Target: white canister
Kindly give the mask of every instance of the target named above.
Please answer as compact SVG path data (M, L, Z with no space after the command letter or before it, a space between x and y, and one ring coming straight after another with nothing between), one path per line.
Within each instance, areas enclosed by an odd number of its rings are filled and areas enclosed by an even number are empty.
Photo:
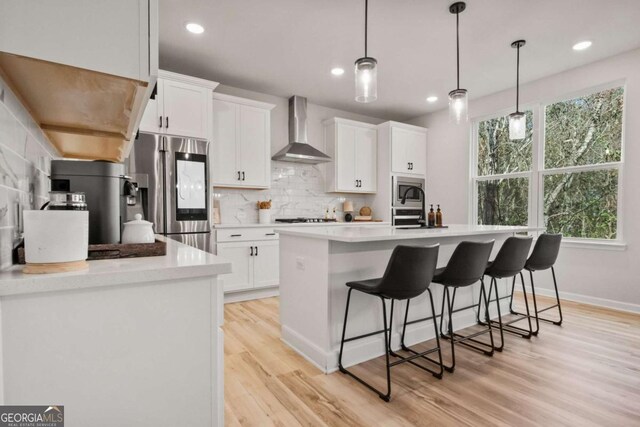
M270 224L271 222L271 213L270 209L259 209L259 223L262 224Z
M23 214L24 218L24 229L25 261L29 264L58 263L80 261L86 260L88 256L88 211L56 210L25 210Z
M124 223L124 229L122 235L122 244L130 244L153 243L155 242L155 236L153 228L153 223L148 221L143 220L141 214L135 214L134 220Z

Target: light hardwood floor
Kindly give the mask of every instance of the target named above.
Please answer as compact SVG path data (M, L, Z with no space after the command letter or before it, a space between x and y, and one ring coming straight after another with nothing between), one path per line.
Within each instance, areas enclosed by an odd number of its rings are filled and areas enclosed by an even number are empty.
M257 426L324 426L360 425L365 426L483 426L559 426L640 426L640 316L571 302L563 302L565 320L562 327L542 323L539 336L528 340L507 334L505 351L489 358L458 346L456 371L439 380L408 364L392 368L392 400L388 404L349 377L338 372L326 376L280 341L279 309L277 297L225 305L225 424ZM383 357L355 367L358 373L379 378L377 385L384 386L384 368ZM449 354L445 345L444 357L448 360Z

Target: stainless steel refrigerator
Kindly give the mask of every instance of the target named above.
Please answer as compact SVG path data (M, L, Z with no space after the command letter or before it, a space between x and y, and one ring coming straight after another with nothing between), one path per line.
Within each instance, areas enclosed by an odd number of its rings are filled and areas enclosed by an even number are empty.
M207 159L209 142L205 140L165 135L141 133L134 143L132 151L126 163L128 174L137 185L137 194L133 203L128 208L128 217L140 212L145 219L154 223L155 231L168 237L211 253L211 232L209 218L208 165Z

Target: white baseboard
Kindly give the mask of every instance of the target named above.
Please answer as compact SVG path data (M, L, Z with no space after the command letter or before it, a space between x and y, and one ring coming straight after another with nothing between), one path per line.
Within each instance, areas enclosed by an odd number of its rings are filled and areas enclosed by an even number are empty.
M568 292L559 291L560 300L566 300L602 307L639 314L640 312L640 305L636 304L596 297ZM536 287L536 293L540 295L547 296L555 298L555 291L551 289ZM529 284L525 287L530 294L531 288Z
M338 367L339 345L331 351L325 351L288 327L282 326L282 341L322 371L328 374L337 371ZM344 344L343 365L349 367L367 361L385 354L383 333ZM406 345L414 345L435 338L433 324L431 320L408 326L405 339ZM453 319L455 330L460 330L477 324L477 315L474 309L454 314ZM392 341L392 349L396 350L400 349L401 324L394 324L391 337ZM501 305L502 312L508 312L508 300L502 300ZM497 318L495 303L491 303L494 309L490 310L490 317ZM446 321L443 327L446 331L447 326Z
M224 303L231 303L259 299L272 297L279 296L279 287L269 287L271 288L253 289L243 291L224 293Z

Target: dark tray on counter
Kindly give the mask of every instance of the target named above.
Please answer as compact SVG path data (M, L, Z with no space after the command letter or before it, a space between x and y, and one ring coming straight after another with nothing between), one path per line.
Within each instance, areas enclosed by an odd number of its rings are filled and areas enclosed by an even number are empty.
M448 228L448 226L444 225L440 226L428 226L424 228L433 229L444 228Z
M130 258L141 257L162 256L166 255L166 242L157 240L153 243L135 244L90 244L88 247L88 256L87 260L100 260L107 259ZM17 250L19 264L26 264L25 259L24 248L22 247Z

